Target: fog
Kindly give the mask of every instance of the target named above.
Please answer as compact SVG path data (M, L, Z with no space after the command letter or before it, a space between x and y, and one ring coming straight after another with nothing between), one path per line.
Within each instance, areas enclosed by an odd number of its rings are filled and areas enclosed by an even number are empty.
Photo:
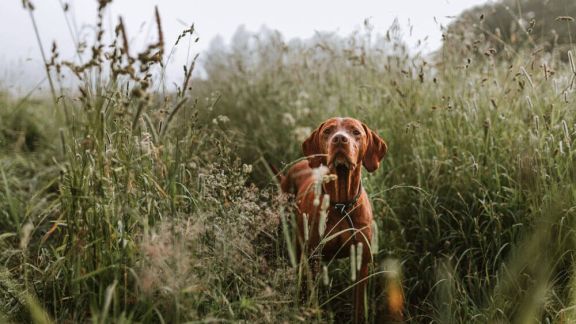
M441 45L441 26L447 24L462 11L487 1L483 0L437 0L357 1L353 2L320 0L310 1L296 0L283 2L260 0L230 1L218 0L203 1L149 0L116 0L106 9L105 23L112 31L118 16L122 15L130 36L131 48L139 48L144 42L157 38L153 21L154 7L158 5L162 18L163 28L167 47L171 48L180 32L194 23L200 40L196 43L179 47L167 70L168 80L177 80L181 73L181 67L193 54L200 53L200 71L202 52L209 48L211 41L219 35L226 43L230 40L239 26L243 25L248 31L258 31L262 26L279 31L287 39L312 37L316 31L327 31L346 35L362 27L364 20L368 18L376 33L384 33L396 18L403 32L403 37L411 49L430 53ZM37 42L28 12L22 8L21 1L13 0L2 0L0 7L0 39L2 46L0 53L0 89L25 94L40 85L45 86L43 65ZM34 14L45 51L49 51L53 41L57 42L61 58L71 60L75 56L73 37L90 38L96 18L97 1L31 0L35 7ZM68 21L62 9L63 4L69 4Z

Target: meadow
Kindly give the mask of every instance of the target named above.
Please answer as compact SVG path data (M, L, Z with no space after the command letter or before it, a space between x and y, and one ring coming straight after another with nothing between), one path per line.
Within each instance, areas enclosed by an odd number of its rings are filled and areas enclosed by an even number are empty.
M572 46L543 51L533 44L519 49L478 36L470 42L456 33L446 33L442 49L427 57L406 48L397 24L382 33L373 30L368 21L362 30L346 37L323 32L308 40L288 40L270 29L254 33L240 30L229 46L214 47L200 57L207 77L192 78L196 58L191 59L176 90L168 87L161 78L173 44L164 44L160 14L156 14L157 41L144 48L131 48L121 20L113 31L96 22L94 39L77 62L62 61L55 46L44 51L52 85L51 93L16 96L0 93L0 321L45 323L78 322L110 323L253 322L347 322L351 315L350 264L345 260L327 263L325 277L312 282L313 296L302 303L299 292L301 269L291 254L291 210L280 193L268 163L285 168L302 157L300 142L321 122L331 116L352 116L365 122L388 142L389 151L377 173L363 173L363 182L371 199L378 228L378 247L368 293L369 320L381 323L390 279L400 281L405 299L405 317L408 322L445 323L571 323L576 321L576 280L573 276L576 220L576 117L575 94L576 64ZM78 88L63 87L62 71L69 71L78 82ZM193 43L196 37L193 26L179 40ZM108 2L100 1L102 18Z

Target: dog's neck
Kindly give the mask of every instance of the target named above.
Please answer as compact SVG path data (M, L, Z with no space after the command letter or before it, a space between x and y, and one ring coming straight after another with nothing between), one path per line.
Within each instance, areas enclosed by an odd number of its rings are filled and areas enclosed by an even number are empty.
M325 192L329 195L331 203L348 203L352 201L359 196L361 189L361 167L356 167L356 168L347 172L346 176L338 175L338 179L325 184L324 187Z

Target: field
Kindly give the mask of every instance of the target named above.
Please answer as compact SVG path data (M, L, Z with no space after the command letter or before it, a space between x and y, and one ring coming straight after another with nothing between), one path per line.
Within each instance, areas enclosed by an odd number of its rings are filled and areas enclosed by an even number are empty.
M461 323L572 323L576 321L576 282L573 276L576 220L576 117L575 94L576 65L571 47L548 52L533 48L493 50L485 39L469 45L454 35L447 35L443 48L431 58L407 51L396 27L381 35L368 26L347 38L322 33L309 40L285 40L276 32L245 33L230 45L202 55L206 78L191 78L194 61L190 61L176 92L162 83L163 65L171 52L158 27L158 41L143 49L130 48L121 22L115 30L95 29L103 33L88 47L84 63L60 61L57 47L46 51L53 93L15 97L6 93L0 94L0 321L45 323L88 322L100 323L261 322L347 322L351 314L350 263L346 260L328 263L326 277L313 281L311 298L300 301L301 268L290 253L291 210L280 195L268 163L285 168L302 157L300 143L318 123L332 116L352 116L365 122L388 142L389 150L378 172L364 174L363 182L371 199L378 228L378 247L368 293L369 320L379 322L387 304L386 287L399 280L405 297L405 317L408 322ZM60 75L70 70L80 85L76 90L61 86ZM193 27L182 34L182 40L195 40Z

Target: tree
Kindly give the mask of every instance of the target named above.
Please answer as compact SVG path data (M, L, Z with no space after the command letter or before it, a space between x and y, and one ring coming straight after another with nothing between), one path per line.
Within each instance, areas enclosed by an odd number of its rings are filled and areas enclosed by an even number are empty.
M449 25L444 34L444 51L448 45L453 48L472 50L479 54L490 55L504 51L510 53L525 48L533 50L543 50L549 52L572 45L576 40L576 1L572 0L503 0L475 7L462 13L454 22Z

